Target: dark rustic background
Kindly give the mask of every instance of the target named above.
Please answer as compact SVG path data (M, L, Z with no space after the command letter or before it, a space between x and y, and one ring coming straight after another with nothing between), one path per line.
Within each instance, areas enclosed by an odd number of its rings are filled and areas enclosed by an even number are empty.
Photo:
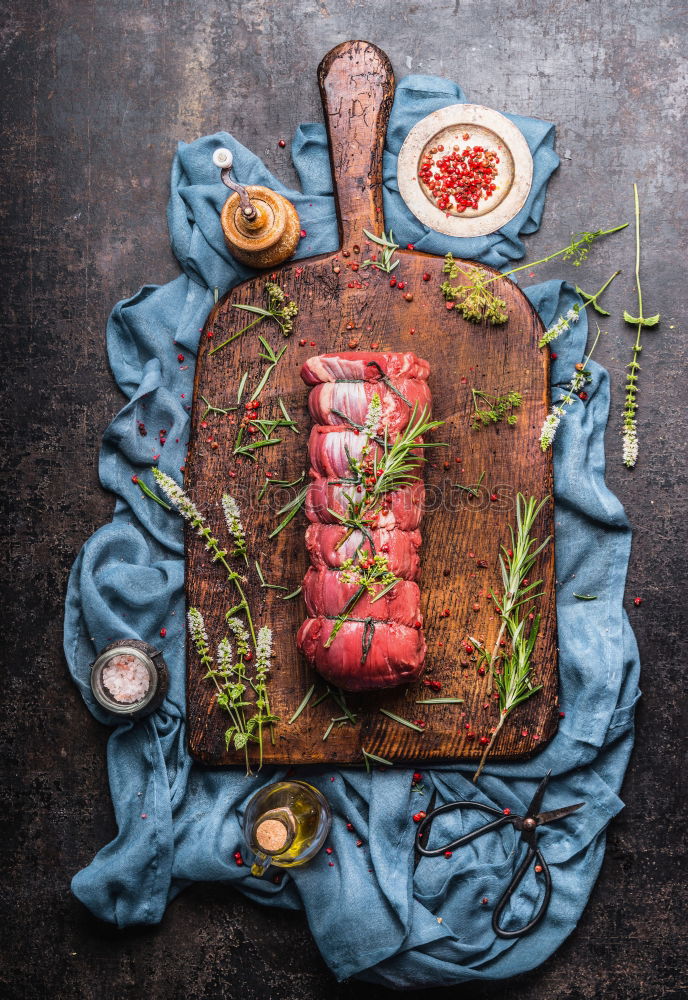
M633 333L620 321L623 307L634 309L631 230L595 248L586 269L569 273L592 291L617 267L625 269L606 297L613 314L598 354L613 378L613 411L607 438L610 485L623 500L636 532L626 600L645 664L637 743L623 792L628 807L612 826L602 876L576 932L543 967L512 982L439 991L437 996L529 1000L677 1000L687 992L681 875L685 854L680 756L686 647L680 529L685 513L685 345L680 336L685 299L685 179L686 7L676 0L641 5L625 0L427 0L415 3L360 0L35 0L4 4L0 28L2 94L7 98L2 118L3 408L6 555L2 602L6 660L2 768L8 803L2 812L4 935L0 995L10 998L114 998L334 1000L386 997L386 991L355 983L336 985L319 957L303 919L260 908L218 885L196 885L171 906L160 927L120 933L96 922L69 894L69 880L115 832L104 765L105 730L88 715L70 682L61 651L62 603L68 569L85 539L110 516L113 499L98 487L97 460L102 431L123 402L108 371L104 345L104 322L113 304L145 282L165 282L179 273L167 242L165 215L170 164L176 142L228 128L285 179L293 179L288 153L276 145L302 120L321 120L315 69L324 52L344 38L365 37L387 50L399 79L409 72L436 73L458 80L474 102L556 121L562 166L550 185L543 227L527 244L530 260L565 243L571 231L632 218L631 183L637 179L643 196L646 313L662 312L661 328L646 335L640 398L641 459L635 473L621 468L619 431L623 378ZM538 270L537 280L567 273L557 264Z

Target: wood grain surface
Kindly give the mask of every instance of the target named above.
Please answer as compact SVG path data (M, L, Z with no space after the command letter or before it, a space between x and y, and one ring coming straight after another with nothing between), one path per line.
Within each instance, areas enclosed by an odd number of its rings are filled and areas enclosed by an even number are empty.
M232 308L237 303L265 305L265 274L235 287L211 312L202 337L197 367L186 485L220 539L225 537L220 501L223 490L234 494L243 511L251 557L259 561L268 583L297 589L308 565L304 540L305 516L300 514L272 541L267 537L279 522L276 511L297 491L272 487L257 501L266 476L291 481L308 469L307 439L311 425L300 367L309 356L335 350L411 350L430 361L434 416L446 422L434 437L449 446L432 452L426 471L426 509L421 527L421 599L428 650L425 679L442 682L441 696L463 697L464 705L418 705L416 700L438 695L421 682L390 691L347 697L358 725L335 726L326 742L321 738L331 718L341 713L330 699L304 711L293 725L286 724L316 676L296 650L295 634L306 614L301 597L284 602L285 591L263 588L251 563L246 574L246 589L256 622L273 628L275 655L270 689L273 710L281 717L273 746L266 740L265 761L362 763L361 747L392 761L443 761L478 757L499 713L489 676L479 674L475 658L464 649L470 635L493 643L499 626L488 593L499 588L499 545L507 542L518 491L539 498L552 495L551 458L540 451L537 437L548 406L549 360L536 346L543 326L521 291L511 281L498 279L493 290L508 302L509 323L496 328L471 324L446 309L440 290L442 259L402 249L396 275L406 288L391 287L387 274L358 266L371 253L362 230L382 230L381 157L394 82L385 55L365 41L339 45L322 62L318 74L328 128L343 244L339 252L284 265L276 278L300 308L285 354L261 396L261 416L276 415L281 397L300 431L281 430L282 444L262 449L256 462L233 457L238 414L203 416L206 400L223 409L235 405L240 376L248 371L246 400L265 367L258 357L257 329L278 350L285 342L273 321L267 321L211 356L209 351L246 323L246 313ZM534 657L534 679L544 689L515 711L495 743L493 757L512 758L533 753L553 737L557 723L557 662L553 544L539 560L538 575L544 579L541 631ZM225 750L226 715L214 703L214 693L190 644L187 654L188 735L191 754L207 764L239 764L239 756ZM186 583L188 604L202 608L213 644L224 635L224 611L235 602L220 567L211 566L199 538L186 533ZM501 424L479 431L471 430L472 386L495 394L517 389L525 397L515 428ZM413 731L380 714L380 708L427 723L423 734ZM539 538L553 533L553 509L549 503L536 525ZM485 474L476 497L456 486L474 484Z

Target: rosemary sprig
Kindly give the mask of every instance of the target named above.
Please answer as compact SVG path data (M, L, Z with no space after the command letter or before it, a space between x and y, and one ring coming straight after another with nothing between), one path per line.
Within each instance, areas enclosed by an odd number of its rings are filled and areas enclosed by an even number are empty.
M218 407L212 404L201 394L200 399L206 404L206 408L200 419L203 421L211 413L216 413L220 415L226 415L230 412L236 410L238 406L231 406L227 408Z
M600 338L603 333L598 326L596 337L590 350L584 360L575 366L576 370L566 392L559 402L553 405L542 426L540 437L540 446L542 451L547 451L552 445L562 418L566 415L567 411L566 407L570 407L573 402L574 396L580 396L585 386L591 379L591 374L587 366Z
M297 426L291 418L287 419L283 417L273 418L258 418L254 416L245 416L240 425L235 444L233 454L243 456L255 461L259 449L282 443L282 438L274 436L276 431L281 428L291 429L295 433L299 433ZM249 428L253 428L260 433L261 437L244 442L244 431Z
M267 297L267 309L255 306L240 304L232 304L233 308L256 314L256 318L241 329L233 334L226 340L211 349L210 354L214 354L241 336L253 327L267 319L274 320L285 337L292 332L295 318L299 311L296 303L288 299L287 295L278 284L272 281L266 281L265 290Z
M454 483L454 487L464 491L477 498L479 495L479 490L485 476L485 471L482 471L477 483L473 486L469 486L462 484Z
M292 716L288 721L287 725L292 725L299 717L305 709L313 694L315 689L315 683L313 683Z
M269 539L276 537L293 519L301 509L305 501L308 490L308 486L304 486L295 497L282 507L277 513L278 515L285 514L285 516L278 526L268 535Z
M492 423L500 422L505 419L507 424L513 427L517 422L517 416L513 411L519 408L522 402L522 394L513 390L501 395L492 395L473 388L472 395L474 410L473 419L471 425L472 429L478 430Z
M590 247L597 239L626 228L627 223L610 229L575 234L566 246L540 259L492 276L478 267L461 268L450 252L446 255L443 270L454 280L460 273L469 280L464 285L452 286L448 280L442 283L441 290L446 300L454 303L454 308L469 322L491 325L500 325L506 322L508 318L506 302L492 293L488 286L499 279L508 277L527 268L532 268L560 257L578 267L584 262L588 255Z
M282 600L287 601L292 599L296 597L302 593L302 585L301 585L290 593L284 596L283 596Z
M271 584L266 582L264 574L258 560L254 560L255 567L259 580L261 589L287 590L288 588L282 585Z
M382 765L388 767L393 767L393 763L388 760L366 750L362 746L361 749L364 760L365 767L367 772L370 772L370 767L371 763Z
M424 733L425 731L422 727L411 721L397 715L385 709L379 709L380 713L391 719L393 721L417 732Z
M144 495L153 500L167 511L172 510L171 506L166 503L148 487L146 483L137 476L135 476L134 481Z
M441 697L425 699L417 699L415 703L428 705L433 704L464 704L464 699L456 697L445 696L447 697Z
M399 249L399 245L394 242L393 237L393 231L390 229L388 237L383 231L380 237L375 236L364 228L363 231L367 238L382 248L381 260L366 259L360 266L362 270L370 266L389 274L400 264L400 259L393 260L394 253Z
M640 214L637 184L633 183L634 199L636 239L635 273L638 305L638 316L632 316L628 311L624 310L624 321L637 327L636 338L632 351L632 359L628 366L629 371L626 382L626 393L623 414L623 464L629 468L634 468L638 454L638 443L636 414L638 407L637 403L639 362L638 358L642 349L641 340L642 328L656 326L660 319L660 314L645 318L643 314L643 305L640 278Z
M528 632L526 628L527 616L535 600L542 595L536 592L543 580L526 583L536 560L551 540L551 535L540 543L532 536L533 524L549 497L538 502L533 496L527 499L519 493L516 499L516 533L510 525L510 550L502 545L500 558L503 592L499 598L492 590L492 597L500 617L501 624L492 652L488 652L480 642L470 638L481 662L487 666L499 695L499 720L484 751L473 779L477 781L496 738L509 715L514 708L540 690L541 686L533 686L530 677L532 653L539 633L540 616L536 615ZM506 635L511 648L507 651L501 646Z
M267 383L274 369L286 351L287 346L286 344L277 355L270 344L259 334L259 340L263 348L263 352L259 352L259 358L267 361L268 365L253 393L250 397L249 402L252 402L259 398Z

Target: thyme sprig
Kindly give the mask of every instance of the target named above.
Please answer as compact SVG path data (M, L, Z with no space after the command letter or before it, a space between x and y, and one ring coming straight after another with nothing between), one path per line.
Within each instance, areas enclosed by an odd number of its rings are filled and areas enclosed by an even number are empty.
M399 249L399 245L394 242L392 229L390 229L388 237L384 232L378 237L374 235L364 228L363 231L367 238L382 248L381 260L366 259L360 266L362 270L370 266L389 274L401 263L398 257L395 261L393 258L394 253Z
M469 322L491 325L501 325L507 321L508 313L506 302L492 293L488 286L499 279L508 277L527 268L532 268L560 257L578 267L586 260L591 246L597 239L626 228L627 223L607 230L586 231L573 235L570 242L564 247L540 259L494 275L472 266L465 270L459 266L451 253L446 254L443 269L454 280L460 273L469 280L464 285L454 286L448 281L442 283L441 290L446 300L453 302L456 310Z
M516 425L518 417L514 411L522 405L522 394L516 391L510 391L501 395L492 395L480 390L473 388L472 393L474 412L471 426L475 431L494 423L504 420L511 426Z
M570 382L564 395L559 402L553 405L542 426L540 437L540 447L543 452L550 448L556 435L561 420L568 412L566 408L573 404L574 396L580 396L586 386L591 380L591 373L587 366L600 338L603 333L598 324L596 337L590 350L584 360L576 365L574 375Z
M653 328L659 323L660 314L645 318L643 314L643 305L640 278L640 214L637 184L633 183L634 197L636 243L635 272L638 306L638 316L632 316L628 311L624 310L624 321L637 327L635 342L632 349L632 359L628 366L629 371L626 382L626 393L623 414L623 464L630 469L634 467L638 458L637 413L638 373L641 367L638 358L642 349L641 334L644 327Z
M541 689L541 685L534 686L531 680L532 654L539 633L540 615L536 615L528 629L527 622L535 602L543 593L537 592L543 580L528 581L536 560L551 541L551 535L539 544L532 534L534 523L549 497L538 502L533 496L527 499L519 493L516 499L516 531L509 525L511 547L501 546L500 564L503 588L500 596L490 592L501 621L500 628L491 653L475 638L470 640L478 655L479 662L487 667L499 695L499 720L484 751L473 779L475 783L481 773L488 755L502 727L513 709ZM506 638L511 649L501 645Z
M210 354L213 355L255 326L264 321L270 319L276 322L284 337L289 336L293 329L295 319L299 310L295 302L289 299L288 295L275 281L266 281L265 290L267 297L267 309L255 306L242 304L232 304L232 308L255 314L256 318L224 341L211 349Z

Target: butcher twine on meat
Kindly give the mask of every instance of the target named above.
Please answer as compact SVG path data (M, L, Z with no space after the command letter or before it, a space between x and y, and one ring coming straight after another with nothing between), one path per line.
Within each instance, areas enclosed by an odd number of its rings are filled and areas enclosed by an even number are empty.
M354 530L341 523L362 487L356 485L350 462L382 455L385 435L389 446L423 411L428 418L432 399L427 382L429 364L412 353L353 352L323 355L307 360L300 376L311 388L308 407L315 423L309 439L310 481L304 507L310 524L305 535L311 564L302 583L308 616L296 636L299 649L326 680L350 692L391 687L417 679L423 669L426 651L419 600L419 525L426 493L420 475L421 447L414 452L419 458L414 480L388 495L365 531ZM377 601L373 598L385 588L378 586L360 596L349 614L343 615L359 587L346 579L348 561L374 558L384 553L386 571L398 580ZM365 433L372 405L379 409L380 418L374 433Z

